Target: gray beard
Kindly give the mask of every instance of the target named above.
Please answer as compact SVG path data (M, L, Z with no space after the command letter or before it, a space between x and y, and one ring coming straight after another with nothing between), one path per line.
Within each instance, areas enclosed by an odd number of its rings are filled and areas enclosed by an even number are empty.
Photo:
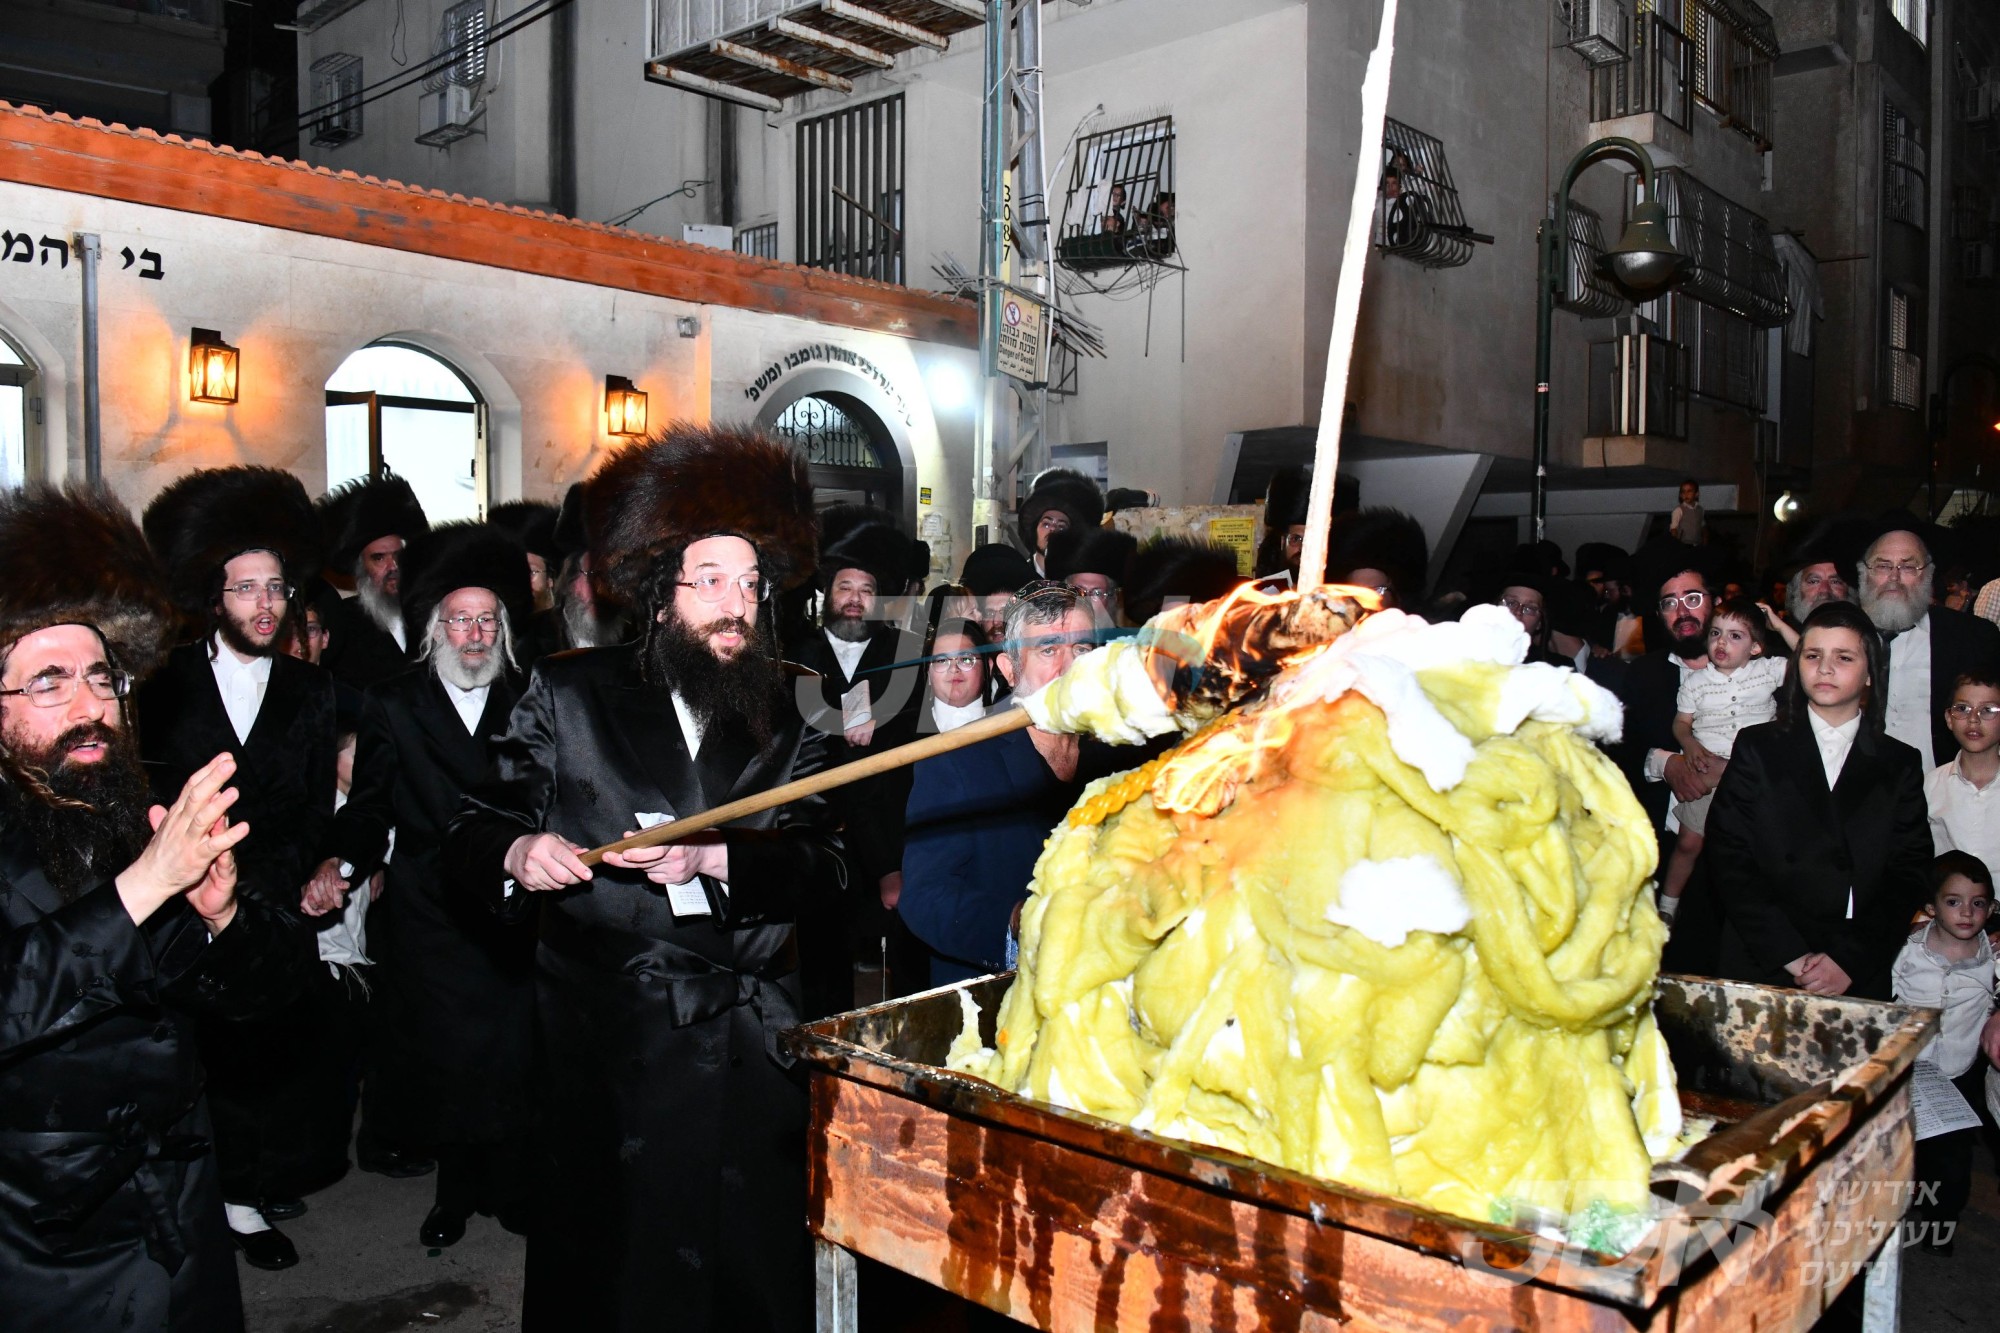
M446 645L442 645L433 659L439 677L447 683L461 690L470 690L492 684L504 670L504 663L498 651L490 650L474 662L469 662L462 654Z
M1902 595L1882 597L1866 586L1859 591L1859 604L1864 612L1880 631L1893 634L1910 629L1929 611L1932 580L1927 576L1919 585Z
M844 642L851 643L865 642L870 636L871 629L868 621L859 618L843 616L835 616L826 621L824 627L827 633Z
M357 595L366 616L384 632L394 635L402 619L399 602L381 591L371 580L364 576L357 580Z
M563 602L562 616L569 643L572 648L586 648L602 646L613 641L616 636L616 617L598 617L582 600L568 599Z

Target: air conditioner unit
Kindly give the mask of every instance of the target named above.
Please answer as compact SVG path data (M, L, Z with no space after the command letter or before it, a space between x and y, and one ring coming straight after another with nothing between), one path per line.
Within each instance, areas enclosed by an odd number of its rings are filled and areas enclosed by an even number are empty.
M1985 124L1991 122L2000 111L2000 72L1988 68L1977 82L1968 82L1963 91L1963 118L1969 124Z
M448 84L436 91L419 94L419 132L415 142L429 146L446 146L475 133L474 122L484 109L474 105L474 89L458 84Z
M1601 67L1622 62L1630 49L1631 0L1555 0L1559 44L1576 52L1589 67Z

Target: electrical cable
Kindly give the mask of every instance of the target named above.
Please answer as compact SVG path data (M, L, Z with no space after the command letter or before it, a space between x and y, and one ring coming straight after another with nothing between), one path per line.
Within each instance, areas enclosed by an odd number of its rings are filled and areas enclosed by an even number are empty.
M679 188L657 197L633 209L606 220L606 225L615 226L625 226L641 214L657 204L682 195L692 198L700 187L713 183L710 179L689 179L683 180Z
M425 61L367 86L354 93L338 97L300 113L298 128L302 133L335 113L358 108L412 86L460 61L482 38L475 36L435 54ZM485 46L490 47L567 7L575 0L531 0L525 7L497 23L483 38Z

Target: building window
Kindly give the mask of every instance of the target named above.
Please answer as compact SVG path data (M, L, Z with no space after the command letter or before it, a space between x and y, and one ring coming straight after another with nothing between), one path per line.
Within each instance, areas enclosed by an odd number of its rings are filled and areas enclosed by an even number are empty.
M1892 407L1918 411L1922 405L1922 358L1916 336L1917 319L1911 294L1899 288L1890 288L1887 302L1887 398Z
M1669 342L1685 350L1685 359L1677 369L1692 396L1752 413L1761 413L1766 407L1767 342L1765 331L1739 315L1700 299L1683 289L1676 289L1635 308L1636 313L1652 321Z
M811 465L850 468L880 468L882 464L871 433L863 422L831 398L807 395L787 407L774 423L773 430L804 451Z
M1912 35L1920 45L1927 44L1927 36L1930 0L1889 0L1890 11L1900 25Z
M35 372L24 356L4 337L0 337L0 487L14 488L29 480L29 440L31 417L39 419L40 403L34 392Z
M1475 234L1467 224L1441 140L1393 119L1385 119L1377 203L1376 244L1384 253L1401 257L1429 268L1456 267L1470 261L1474 240L1491 240Z
M1890 219L1922 228L1926 223L1925 153L1915 121L1886 100L1883 107L1883 161L1884 209Z
M904 282L904 97L898 94L799 123L797 146L797 243L799 264L892 283Z
M439 54L452 54L456 58L443 69L443 81L455 85L477 88L482 84L486 71L488 40L488 14L485 0L462 0L444 10L440 21Z
M1790 313L1788 287L1765 219L1728 198L1680 168L1665 168L1654 173L1658 200L1667 213L1668 233L1676 248L1691 261L1682 274L1677 289L1687 296L1730 313L1761 329L1784 324ZM1636 203L1640 184L1634 177L1632 199Z
M328 487L389 469L410 482L432 524L480 517L485 504L484 406L469 380L451 365L422 349L404 344L382 343L362 348L348 357L325 384Z
M774 220L765 223L741 227L736 230L733 241L733 247L736 252L772 261L778 259L778 223Z
M335 146L358 139L363 134L362 57L346 53L334 53L315 60L310 67L312 96L312 106L304 118L312 124L311 142L316 145Z
M1136 270L1169 263L1177 252L1176 133L1172 117L1162 116L1084 136L1075 142L1057 249L1057 260L1073 273L1087 274L1105 270L1107 276L1092 283L1092 290L1117 290Z

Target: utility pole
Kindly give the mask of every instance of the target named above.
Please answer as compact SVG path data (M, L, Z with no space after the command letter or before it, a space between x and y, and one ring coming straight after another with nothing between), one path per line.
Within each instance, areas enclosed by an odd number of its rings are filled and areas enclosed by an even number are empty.
M1046 367L1049 310L1053 303L1042 113L1041 0L986 0L982 150L981 335L984 392L975 444L974 513L975 540L1005 541L1004 518L1014 505L1015 477L1023 470L1040 470L1048 462ZM1003 370L1001 351L1010 296L1017 311L1027 304L1040 309L1040 371L1028 380Z

